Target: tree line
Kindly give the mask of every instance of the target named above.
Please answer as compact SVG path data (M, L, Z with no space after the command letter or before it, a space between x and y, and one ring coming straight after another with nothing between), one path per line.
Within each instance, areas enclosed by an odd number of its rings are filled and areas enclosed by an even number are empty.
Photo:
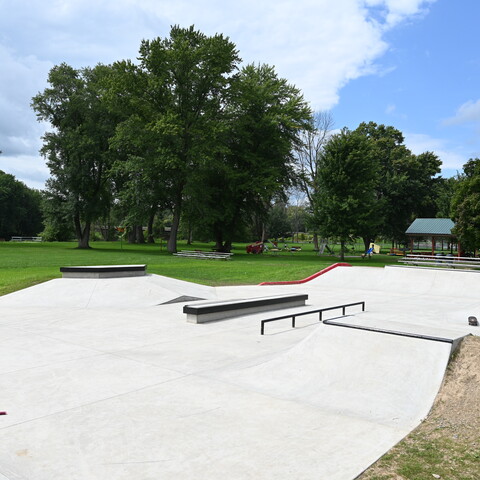
M206 36L192 27L186 29L174 26L168 38L142 41L137 65L128 60L91 68L75 69L65 64L54 67L49 74L49 88L35 96L32 103L39 120L49 121L54 130L45 134L42 151L51 173L46 192L53 212L73 219L80 247L87 247L92 223L99 218L106 217L113 206L122 212L126 226L151 225L156 214L168 208L173 215L168 246L170 252L176 251L177 237L181 220L201 225L216 241L217 249L228 251L237 231L250 220L251 214L266 215L272 200L293 182L294 151L300 141L300 134L308 125L311 112L299 90L277 75L273 67L266 65L248 65L240 68L240 59L234 43L221 35Z
M39 120L50 122L52 130L44 134L42 151L51 174L46 184L44 210L47 228L60 233L69 222L73 223L80 248L88 248L93 223L107 221L114 211L118 223L129 229L133 238L143 238L142 226L147 226L147 237L153 242L153 222L162 212L171 211L171 230L168 242L168 251L176 252L179 229L203 231L203 236L216 240L216 250L229 251L233 240L255 224L259 236L265 235L270 216L280 214L272 205L286 203L292 190L303 191L307 198L308 228L317 236L338 238L343 245L352 238L363 238L366 246L377 237L402 242L405 230L414 217L459 216L458 233L463 235L477 206L473 200L468 206L463 201L463 191L480 173L475 166L477 159L453 180L439 177L441 161L432 151L415 156L405 145L402 133L393 127L370 122L332 134L333 120L327 112L314 114L298 89L277 75L274 68L265 64L240 66L241 60L235 45L222 35L207 36L195 29L173 26L168 37L141 41L137 63L125 60L106 65L76 69L66 64L52 67L48 79L49 87L32 99L32 106Z

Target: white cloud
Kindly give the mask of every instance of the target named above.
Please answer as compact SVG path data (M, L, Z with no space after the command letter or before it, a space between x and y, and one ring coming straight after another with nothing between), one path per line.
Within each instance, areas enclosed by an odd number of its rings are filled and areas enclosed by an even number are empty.
M434 153L442 160L442 172L447 170L454 171L460 171L468 159L471 155L469 153L450 148L447 141L443 139L434 138L426 134L404 133L405 141L405 145L416 155L429 151Z
M386 106L385 112L386 114L393 115L396 111L396 105L394 104L390 104Z
M470 100L461 105L454 116L444 120L443 125L460 125L470 123L480 123L480 99L475 102Z
M10 50L0 45L0 63L2 67L0 73L0 149L5 155L22 154L32 154L37 153L40 145L39 139L44 129L36 121L35 113L30 108L31 98L40 90L44 88L47 75L52 63L39 61L34 55L17 56Z
M45 187L45 182L49 175L48 169L40 156L26 155L9 156L2 154L0 157L0 170L14 175L16 179L23 182L31 188L42 189Z
M0 112L0 150L13 152L33 156L40 133L30 106L31 97L45 88L48 71L54 64L66 62L75 67L88 66L127 58L135 59L142 39L168 35L170 25L195 26L207 34L223 33L236 44L244 61L275 65L277 72L301 89L314 109L330 109L338 102L340 89L350 81L364 75L381 73L381 68L376 63L389 48L382 35L395 25L421 13L433 0L285 0L175 0L51 0L0 0Z
M407 19L416 16L426 14L428 5L433 3L437 0L427 0L423 1L413 0L365 0L365 4L369 7L375 7L380 10L380 15L384 21L385 28L390 28Z

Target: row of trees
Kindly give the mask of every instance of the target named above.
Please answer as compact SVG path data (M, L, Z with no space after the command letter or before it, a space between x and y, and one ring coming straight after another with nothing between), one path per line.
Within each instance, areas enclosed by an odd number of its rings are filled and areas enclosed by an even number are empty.
M463 172L459 177L457 181L453 180L453 192L451 206L452 216L456 221L455 232L459 238L463 249L472 252L480 250L480 158L471 159L464 165Z
M16 180L14 176L6 173L0 170L0 238L7 239L14 235L21 236L36 236L43 229L41 207L41 192L29 188L22 182Z
M440 171L441 160L430 151L416 156L405 146L403 134L393 127L362 122L354 131L346 129L334 135L325 135L331 119L324 114L317 117L315 126L306 136L300 159L302 184L308 195L313 215L314 227L324 235L338 237L343 246L351 237L363 238L366 248L376 237L389 238L394 242L404 240L406 228L415 217L435 217L440 211L439 193L446 188L444 179L437 176Z
M124 223L132 227L146 224L151 228L155 215L165 208L174 212L168 249L175 252L180 219L200 225L216 239L218 250L229 250L235 234L250 218L252 211L258 216L265 216L273 198L281 194L293 181L293 152L300 143L300 132L309 127L310 109L298 90L277 75L272 67L265 65L248 65L239 69L240 59L234 43L220 35L208 37L191 27L187 29L173 27L168 38L141 42L138 65L128 61L77 70L65 64L52 68L48 79L50 87L33 98L32 105L39 119L49 121L55 130L45 134L42 152L51 171L46 190L53 216L73 219L80 247L87 247L92 221L106 217L114 204L123 211Z
M479 172L474 161L457 180L439 178L441 160L430 151L416 156L405 146L402 133L391 126L363 123L354 130L345 129L332 135L333 119L328 113L312 114L301 93L267 65L248 65L241 68L239 55L234 44L222 35L206 36L192 27L185 29L175 26L168 37L142 41L137 64L128 60L89 68L75 69L65 64L54 67L49 74L49 87L33 98L32 104L39 120L51 122L53 130L45 134L42 152L52 173L45 192L45 212L48 228L60 233L66 221L73 222L80 247L87 248L93 222L106 224L114 211L118 223L129 228L133 238L143 239L142 225L148 226L148 239L153 242L153 225L160 212L170 211L172 216L168 250L174 253L181 221L185 232L201 231L203 236L215 239L217 249L227 251L246 227L253 228L259 237L280 229L279 221L292 188L302 192L308 201L306 222L310 230L324 237L338 237L343 245L354 236L363 238L366 246L378 236L402 242L407 225L416 217L448 216L455 184L460 183L454 204L455 216L463 212L458 228L463 236L476 205L463 203L463 189L471 188Z

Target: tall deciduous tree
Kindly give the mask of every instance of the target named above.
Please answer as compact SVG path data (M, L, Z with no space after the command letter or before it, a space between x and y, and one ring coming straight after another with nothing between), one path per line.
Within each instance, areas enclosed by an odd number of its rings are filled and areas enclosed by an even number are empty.
M298 176L301 189L306 195L312 212L317 209L316 202L318 198L317 192L318 184L318 177L320 165L320 161L324 147L327 142L334 124L333 117L330 112L322 111L314 114L312 118L310 128L303 132L301 138L302 142L297 149L298 172ZM314 228L314 248L318 250L318 236L313 220L310 226Z
M200 191L196 192L197 205L204 213L207 226L214 234L217 244L217 249L230 250L233 235L240 224L251 219L254 212L257 217L265 219L273 197L282 194L292 181L295 171L295 157L293 153L300 143L300 132L310 126L311 112L299 90L277 75L273 67L266 65L248 65L241 70L231 87L223 123L229 126L223 135L223 146L204 170L206 177L201 185L208 185Z
M113 63L111 73L105 80L106 93L105 97L109 112L117 118L118 123L113 136L110 140L110 147L115 156L111 172L111 177L115 196L118 201L115 206L121 218L120 223L128 229L130 241L142 242L143 238L142 225L147 225L149 242L153 242L153 225L154 219L160 208L166 208L170 206L167 201L168 194L169 174L159 138L153 127L161 109L165 107L162 97L163 85L154 87L148 73L139 66L127 60Z
M436 208L434 194L437 180L436 176L440 171L441 162L437 156L431 152L426 152L416 156L405 146L403 134L397 129L391 126L379 125L373 122L359 124L356 132L363 135L371 141L371 147L365 159L366 162L373 162L379 165L375 190L378 202L376 210L379 220L377 228L363 232L365 247L380 234L395 241L404 239L407 227L416 216L435 216Z
M440 178L436 184L434 194L436 206L436 218L451 218L452 200L453 199L456 186L459 181L458 175L453 177L445 178Z
M108 173L111 160L108 141L113 132L114 120L107 112L102 101L102 77L110 71L108 67L100 65L92 69L88 68L77 70L66 64L62 64L51 69L48 79L50 86L33 98L32 105L37 114L38 119L50 122L54 130L44 135L41 152L46 157L51 176L47 181L47 195L57 202L74 223L79 248L89 248L89 239L92 222L104 215L110 206L111 194Z
M170 252L176 251L177 235L186 188L190 182L195 182L196 173L216 155L218 148L218 130L222 128L222 123L218 121L222 111L231 77L240 60L235 45L228 39L219 34L209 37L191 27L186 29L175 26L171 29L169 38L142 41L140 52L140 68L147 75L146 98L155 105L155 111L145 128L156 134L159 158L169 175L170 200L173 212L173 221L168 246Z
M480 159L476 158L468 161L464 166L462 175L460 175L458 183L455 186L455 191L452 203L452 211L453 217L456 223L455 230L463 250L474 251L480 249Z
M341 259L344 259L345 244L352 237L362 236L365 231L371 231L378 228L379 216L377 210L377 200L375 194L375 188L379 169L379 165L373 157L371 161L365 161L369 157L372 146L370 139L356 131L350 131L345 128L339 134L333 135L325 146L318 175L318 184L315 214L322 233L326 236L339 237L341 244Z

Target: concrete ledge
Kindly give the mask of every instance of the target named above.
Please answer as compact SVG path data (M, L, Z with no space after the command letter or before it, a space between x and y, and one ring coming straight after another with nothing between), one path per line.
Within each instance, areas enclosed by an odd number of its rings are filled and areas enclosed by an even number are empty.
M107 265L105 266L79 266L61 267L60 270L63 278L110 278L144 276L146 275L146 265Z
M229 318L237 316L265 311L299 306L303 306L308 298L308 294L288 294L274 296L213 302L201 303L194 305L185 305L182 312L187 314L187 321L191 323L204 323L210 321Z

